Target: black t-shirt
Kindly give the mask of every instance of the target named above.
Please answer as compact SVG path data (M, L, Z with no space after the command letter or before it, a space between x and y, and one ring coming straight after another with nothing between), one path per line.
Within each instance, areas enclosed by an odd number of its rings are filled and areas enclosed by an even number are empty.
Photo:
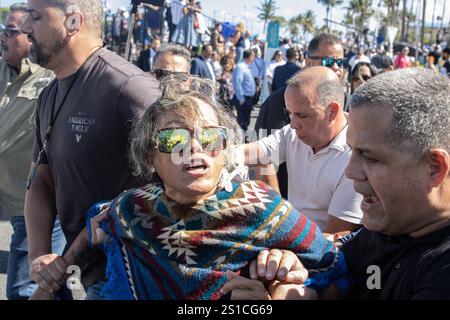
M450 226L416 239L406 236L388 236L378 233L369 231L364 228L353 238L343 245L343 249L350 273L353 277L354 284L351 291L351 298L358 299L406 300L417 299L450 299ZM369 278L377 273L369 269L369 266L379 266L381 275L381 289L374 289L370 290L367 284ZM371 278L368 283L374 284Z
M160 95L159 84L154 78L112 52L102 48L94 53L75 74L65 79L53 81L42 93L38 101L36 121L37 125L36 138L33 154L33 161L37 161L37 154L42 147L46 132L52 117L54 118L65 96L67 96L56 118L42 163L49 164L55 184L55 196L57 213L69 246L86 224L85 213L96 202L112 199L125 190L145 183L132 176L128 157L129 133L133 119L142 114ZM104 275L104 270L97 269L93 281ZM90 265L99 263L90 261ZM93 283L88 279L86 283ZM89 265L85 268L90 269Z
M446 61L444 64L444 66L443 66L446 70L448 75L450 75L450 61Z

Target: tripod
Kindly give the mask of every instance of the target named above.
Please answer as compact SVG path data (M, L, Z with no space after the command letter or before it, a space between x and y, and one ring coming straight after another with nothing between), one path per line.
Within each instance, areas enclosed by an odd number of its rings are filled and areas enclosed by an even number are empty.
M139 5L143 3L156 5L161 7L164 6L165 0L131 0L132 7L128 34L126 46L125 57L126 60L130 60L129 59L131 44L131 39L132 37L135 24L136 15L138 10Z
M138 6L144 1L141 0L132 0L132 5L130 21L126 46L125 55L124 59L129 60L130 56L131 40L133 33L135 22L136 15L138 10Z

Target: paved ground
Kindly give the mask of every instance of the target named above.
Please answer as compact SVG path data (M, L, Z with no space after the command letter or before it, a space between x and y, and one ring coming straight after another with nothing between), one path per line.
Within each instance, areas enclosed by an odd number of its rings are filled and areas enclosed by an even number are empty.
M6 300L6 279L7 259L9 251L10 239L11 239L12 229L9 221L4 221L0 220L0 300ZM258 109L252 113L252 120L249 128L254 128L254 127L258 113ZM83 292L78 292L80 293L75 293L76 297L74 298L82 298L84 294Z

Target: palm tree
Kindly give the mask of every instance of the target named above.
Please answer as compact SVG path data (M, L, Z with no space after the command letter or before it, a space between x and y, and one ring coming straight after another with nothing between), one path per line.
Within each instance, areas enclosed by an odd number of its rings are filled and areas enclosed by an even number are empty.
M261 7L257 8L260 12L258 16L258 18L262 21L264 21L264 32L265 34L267 23L267 22L271 20L275 17L276 11L278 8L276 5L276 1L274 0L265 0L261 1L260 6Z
M383 0L384 4L384 5L387 9L386 23L389 25L394 26L398 26L399 24L399 14L398 14L400 10L400 0Z
M306 39L306 37L307 33L311 33L314 31L315 27L315 20L316 16L312 10L308 10L303 14L299 14L298 17L299 24L300 24L303 30L303 38Z
M373 11L371 7L372 5L372 0L350 0L356 3L356 10L355 25L359 30L363 30Z
M413 10L406 12L406 25L405 40L406 42L410 42L409 35L411 21L412 22L416 20L416 16L413 11Z
M354 16L351 10L347 10L343 18L343 19L342 23L348 26L353 26L354 22Z
M435 17L436 7L436 0L434 0L433 10L432 19L432 23L431 27L432 31L431 31L433 34L434 26Z
M342 5L343 1L344 0L317 0L319 4L326 6L326 20L327 18L326 25L327 30L329 33L329 21L332 20L332 8Z
M271 20L273 22L277 22L280 26L280 28L282 28L286 26L287 24L287 19L282 16L273 16Z
M294 16L288 20L287 25L288 30L292 38L297 38L299 34L299 16Z

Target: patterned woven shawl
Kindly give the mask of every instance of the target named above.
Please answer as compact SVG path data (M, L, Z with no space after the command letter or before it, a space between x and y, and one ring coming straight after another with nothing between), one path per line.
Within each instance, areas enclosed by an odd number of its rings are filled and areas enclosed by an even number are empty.
M240 272L255 259L260 251L267 248L289 249L296 253L304 264L310 271L310 277L305 285L321 290L333 282L344 290L348 287L347 270L343 256L329 241L324 238L316 224L298 212L276 192L268 186L260 182L233 183L233 192L222 190L205 200L190 206L180 206L167 198L162 185L151 184L141 188L124 192L110 204L108 217L102 224L102 229L111 237L103 244L108 258L107 273L107 282L102 292L106 299L221 299L219 290L227 280L225 270ZM99 212L100 203L89 210L88 220Z

